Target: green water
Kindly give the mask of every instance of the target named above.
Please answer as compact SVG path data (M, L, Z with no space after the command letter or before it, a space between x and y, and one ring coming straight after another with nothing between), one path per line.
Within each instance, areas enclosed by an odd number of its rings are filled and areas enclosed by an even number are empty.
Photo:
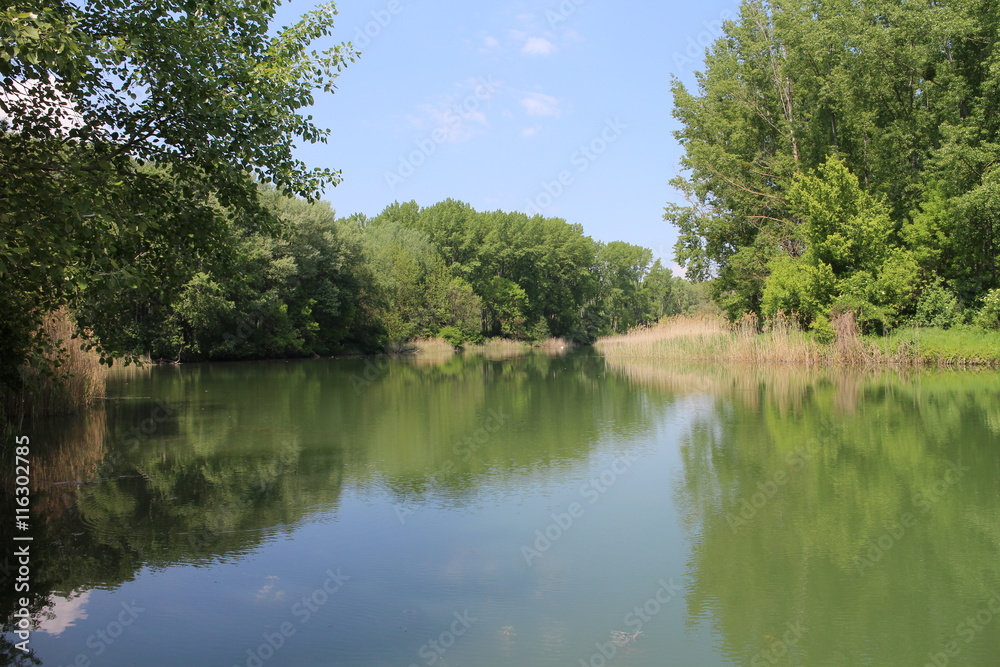
M399 665L996 665L1000 654L1000 375L986 372L858 373L669 364L644 360L611 363L585 352L564 357L532 356L506 360L337 360L164 367L113 381L105 406L80 419L30 428L35 466L33 590L45 596L30 644L43 665Z

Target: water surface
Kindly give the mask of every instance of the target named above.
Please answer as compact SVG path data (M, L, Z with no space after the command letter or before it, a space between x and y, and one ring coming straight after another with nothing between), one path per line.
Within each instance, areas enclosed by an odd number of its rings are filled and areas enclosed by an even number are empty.
M1000 647L1000 375L984 372L864 373L604 360L582 352L563 357L331 360L179 366L123 377L108 390L116 399L77 421L33 427L36 462L34 577L40 623L30 642L43 665L401 665L995 665Z

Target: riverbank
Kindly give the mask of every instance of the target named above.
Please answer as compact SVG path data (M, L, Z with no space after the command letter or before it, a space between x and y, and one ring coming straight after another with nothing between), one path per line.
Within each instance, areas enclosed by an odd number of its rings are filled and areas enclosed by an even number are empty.
M667 319L656 325L638 328L627 334L600 338L594 347L608 358L653 358L762 363L793 363L809 365L838 365L862 367L885 365L940 366L1000 366L1000 331L971 328L952 329L922 328L899 329L884 337L860 336L852 317L844 317L833 323L834 334L832 342L821 342L816 335L802 330L787 318L777 318L763 326L751 315L733 325L719 317L690 317L680 316Z
M489 358L509 358L523 355L534 350L556 355L565 353L576 346L570 341L563 338L549 338L541 341L531 342L500 338L487 339L477 344L466 343L460 346L456 346L442 337L413 340L403 345L397 352L403 354L418 354L427 356L442 355L451 355L460 352L467 355L479 355Z
M0 423L60 414L75 413L103 394L108 374L110 369L101 363L100 355L94 349L85 349L79 339L74 339L75 324L67 308L61 308L44 318L38 340L49 342L50 346L36 352L36 363L18 368L22 385L15 390L0 386Z

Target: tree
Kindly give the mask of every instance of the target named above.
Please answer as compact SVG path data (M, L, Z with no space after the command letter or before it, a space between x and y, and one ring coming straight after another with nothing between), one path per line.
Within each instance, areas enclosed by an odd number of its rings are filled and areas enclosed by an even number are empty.
M675 291L675 280L670 269L662 265L661 260L657 259L650 267L642 287L644 297L648 304L647 309L647 316L656 322L666 316L676 314L674 303L676 298Z
M787 269L806 253L809 242L822 244L810 256L839 275L848 272L858 277L835 290L877 309L890 319L905 317L906 309L879 302L884 288L906 301L941 278L962 303L974 303L988 290L998 287L997 254L1000 204L995 194L1000 141L1000 59L996 48L1000 23L1000 8L985 0L903 3L892 0L819 0L805 4L779 0L744 0L737 20L725 24L723 35L708 51L696 92L674 83L674 115L683 125L676 135L684 148L683 175L672 182L687 199L687 206L669 206L664 217L679 228L676 258L694 280L711 280L713 296L731 317L772 309L779 301L778 282L786 286L825 280L824 276L791 276ZM883 204L892 242L901 248L884 269L856 267L881 251L877 237L855 238L842 229L840 238L808 239L790 190L834 156L855 179L859 190ZM813 231L822 236L823 219L814 215ZM879 284L876 275L893 276L891 285ZM772 291L765 306L765 283ZM784 274L770 282L774 270Z
M607 322L607 329L604 333L622 333L645 321L649 308L649 297L642 292L643 283L649 273L652 260L652 250L619 241L598 245L596 260L599 288L597 300Z
M339 182L339 172L308 168L291 154L295 141L322 142L327 134L299 111L313 103L313 91L332 92L337 73L357 56L349 45L338 45L318 53L310 45L330 33L336 11L332 3L321 6L290 27L271 32L277 2L223 0L207 4L89 0L79 3L44 0L30 3L15 2L0 14L0 31L5 37L0 57L4 94L0 95L0 255L1 383L16 385L15 367L30 358L42 314L58 306L77 303L86 292L142 287L152 291L182 281L187 256L217 247L226 234L226 216L240 216L250 228L268 229L274 221L258 200L255 180L274 183L281 192L314 198L323 186Z
M581 226L568 224L565 220L502 211L478 212L467 204L450 199L422 209L413 202L388 206L369 226L390 223L421 232L434 247L452 276L470 286L483 308L482 333L486 335L536 338L544 334L587 340L596 332L583 325L585 309L595 296L596 282L594 275L596 243L584 234Z
M885 203L862 189L858 179L839 158L833 157L813 173L798 177L788 190L787 197L791 211L801 222L798 230L805 247L804 253L796 257L779 255L769 263L770 274L763 289L762 310L768 316L781 312L797 314L804 325L829 315L832 307L853 310L861 323L876 326L895 324L900 314L910 306L918 286L918 267L912 253L900 247Z

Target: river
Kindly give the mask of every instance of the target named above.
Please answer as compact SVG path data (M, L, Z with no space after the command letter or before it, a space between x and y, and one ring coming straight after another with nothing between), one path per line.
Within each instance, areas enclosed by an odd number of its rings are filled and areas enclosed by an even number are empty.
M604 665L991 665L1000 657L1000 373L966 371L847 371L603 359L587 349L561 356L347 359L158 367L114 378L106 402L88 414L31 428L34 464L32 585L43 603L30 644L42 665L243 666Z

